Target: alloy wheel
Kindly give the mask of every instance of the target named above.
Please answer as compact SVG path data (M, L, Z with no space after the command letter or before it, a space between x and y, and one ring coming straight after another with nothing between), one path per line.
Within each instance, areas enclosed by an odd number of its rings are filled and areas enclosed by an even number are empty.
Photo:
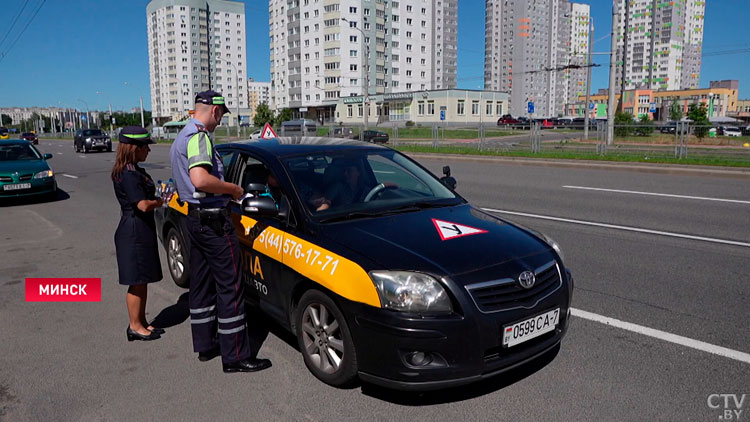
M344 357L345 349L339 324L334 315L322 303L311 303L305 308L302 320L302 337L304 348L303 352L308 355L314 366L323 372L329 374L335 373L341 366Z

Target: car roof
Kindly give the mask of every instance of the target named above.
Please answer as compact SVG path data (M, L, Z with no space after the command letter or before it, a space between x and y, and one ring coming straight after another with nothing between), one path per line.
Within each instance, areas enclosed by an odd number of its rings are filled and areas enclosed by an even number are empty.
M25 140L21 139L9 139L7 140L0 140L0 145L29 145L29 142Z
M375 149L388 150L391 148L383 146L351 139L320 137L306 137L294 136L292 137L279 137L271 139L247 140L218 145L216 149L233 148L238 148L252 152L257 152L280 157L302 154L334 151L371 150Z

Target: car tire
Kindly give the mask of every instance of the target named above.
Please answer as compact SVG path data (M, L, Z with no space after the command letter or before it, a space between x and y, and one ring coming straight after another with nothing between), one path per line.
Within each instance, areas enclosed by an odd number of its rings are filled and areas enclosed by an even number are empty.
M74 142L74 150L77 154L78 152L79 154L80 150L77 143Z
M90 151L89 150L84 142L82 145L82 151L85 155L86 154Z
M190 271L186 253L186 245L182 237L176 229L172 226L169 230L165 239L165 248L167 255L168 266L171 277L177 286L183 288L189 288Z
M301 298L296 310L295 323L298 344L306 366L315 377L327 384L337 387L347 387L354 383L357 377L358 368L355 347L346 321L341 311L331 298L319 290L309 290Z

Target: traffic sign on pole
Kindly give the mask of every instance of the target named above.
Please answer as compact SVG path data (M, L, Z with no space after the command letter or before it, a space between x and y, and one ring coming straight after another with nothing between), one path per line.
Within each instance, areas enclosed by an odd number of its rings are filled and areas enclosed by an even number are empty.
M528 104L528 112L529 114L533 114L534 112L534 103L533 101L529 101Z

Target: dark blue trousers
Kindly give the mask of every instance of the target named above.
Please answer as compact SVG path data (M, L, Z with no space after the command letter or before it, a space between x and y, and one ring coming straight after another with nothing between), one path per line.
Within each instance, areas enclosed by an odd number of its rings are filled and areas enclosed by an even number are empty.
M245 316L243 288L240 272L239 242L233 225L230 218L220 215L210 218L187 215L186 220L186 230L190 239L190 267L191 273L189 303L194 352L205 352L220 346L222 361L228 363L251 358L251 352Z

